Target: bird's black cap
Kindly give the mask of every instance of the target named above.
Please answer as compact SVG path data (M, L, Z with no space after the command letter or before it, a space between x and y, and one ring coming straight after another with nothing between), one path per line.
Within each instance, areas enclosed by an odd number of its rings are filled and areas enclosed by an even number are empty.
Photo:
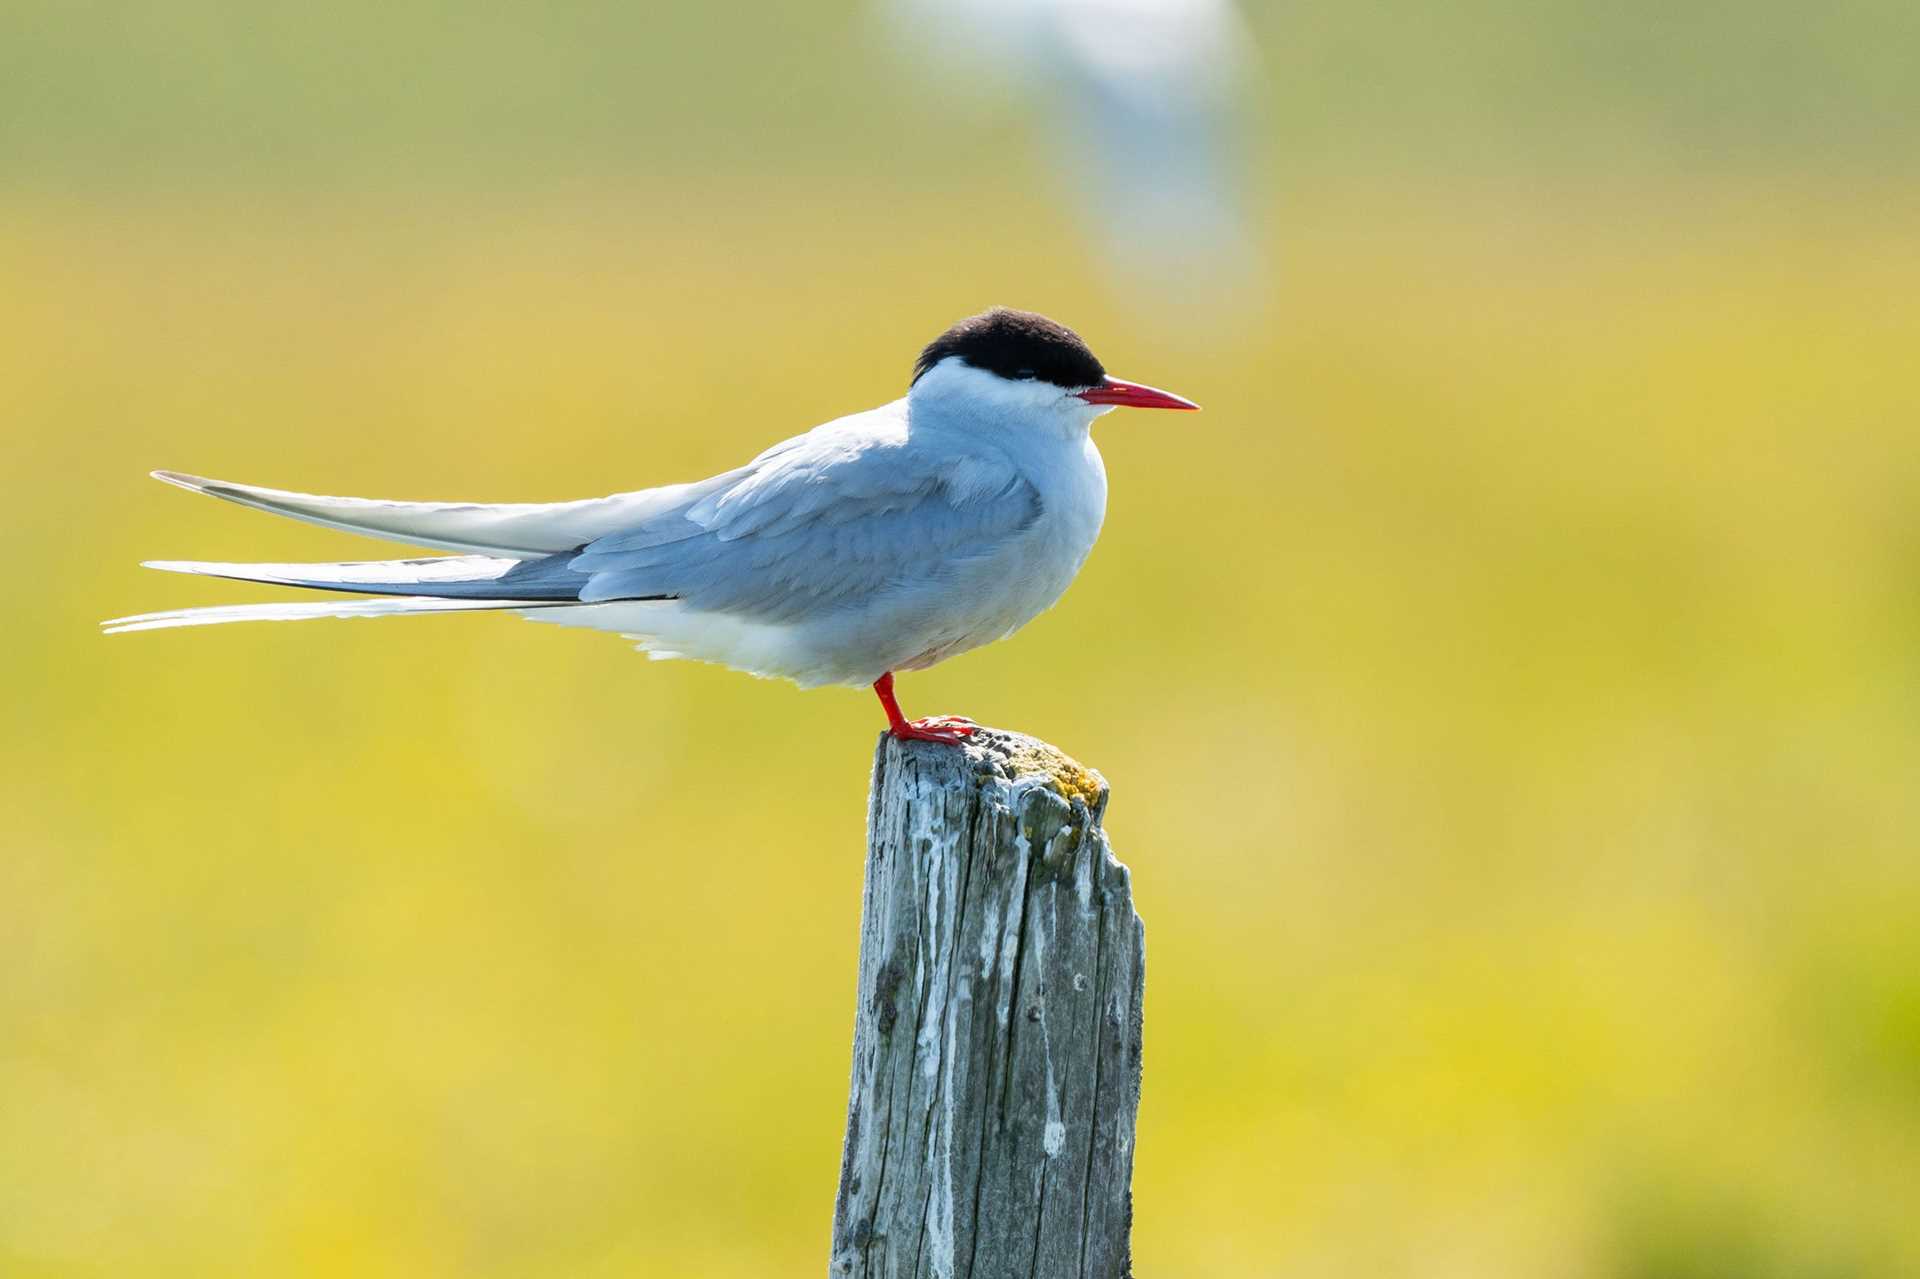
M1106 375L1103 366L1080 337L1071 330L1039 314L1004 308L996 308L958 322L923 350L915 364L913 382L947 357L956 356L968 365L1013 380L1033 379L1072 389L1101 385Z

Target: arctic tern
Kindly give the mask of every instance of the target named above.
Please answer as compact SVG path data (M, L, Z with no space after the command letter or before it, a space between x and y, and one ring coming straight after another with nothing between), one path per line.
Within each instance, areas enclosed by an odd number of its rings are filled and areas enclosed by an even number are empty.
M242 621L504 610L535 620L619 633L656 658L686 657L813 686L871 685L899 738L954 743L975 731L961 716L906 720L895 699L892 678L1010 635L1058 600L1090 552L1103 520L1108 485L1089 427L1114 407L1197 409L1180 396L1112 377L1076 333L1038 314L999 308L962 320L923 349L904 399L827 423L766 450L746 465L697 482L554 504L419 503L308 495L159 471L155 478L269 513L456 554L382 561L299 564L150 561L154 569L388 598L192 608L122 618L104 624L109 633Z

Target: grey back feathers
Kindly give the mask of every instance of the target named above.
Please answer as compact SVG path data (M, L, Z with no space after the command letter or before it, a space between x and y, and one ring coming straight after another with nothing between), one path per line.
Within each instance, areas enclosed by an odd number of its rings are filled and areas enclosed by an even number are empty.
M961 561L988 553L1039 516L1039 495L1005 458L956 469L948 456L910 445L904 432L874 433L879 410L818 429L761 455L740 482L645 524L595 540L570 565L590 577L580 596L584 602L669 596L691 607L776 623L836 609L895 584L939 575Z
M677 600L691 608L772 623L789 622L846 605L894 584L938 574L992 549L1039 517L1040 497L1009 460L986 452L957 467L951 454L913 446L898 403L839 421L773 447L747 466L701 483L628 495L627 508L635 513L619 528L560 552L523 558L475 555L303 564L152 561L150 568L321 590L507 604ZM450 513L473 525L458 530L463 540L495 542L500 535L479 524L477 505L392 503L326 498L195 479L186 486L260 509L390 538L424 519L446 543ZM555 530L542 527L531 536L551 539ZM418 532L395 540L423 541Z

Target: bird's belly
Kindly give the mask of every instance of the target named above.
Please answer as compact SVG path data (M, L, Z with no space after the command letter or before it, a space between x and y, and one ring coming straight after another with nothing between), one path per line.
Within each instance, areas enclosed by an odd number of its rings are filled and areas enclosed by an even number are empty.
M1007 636L1056 602L1073 575L1071 569L1030 555L1005 554L929 572L926 579L872 597L829 615L800 622L773 622L687 608L675 602L612 602L565 610L527 611L529 618L623 633L655 657L683 657L717 663L760 676L789 679L805 688L831 684L865 685L888 671L918 670Z

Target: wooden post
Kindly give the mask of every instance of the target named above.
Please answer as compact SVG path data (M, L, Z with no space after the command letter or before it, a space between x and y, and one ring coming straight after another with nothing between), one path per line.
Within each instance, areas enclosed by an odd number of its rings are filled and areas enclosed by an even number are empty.
M1108 793L1104 780L1038 739L985 728L964 747L881 739L873 768L851 1085L830 1263L831 1279L1126 1279L1130 1276L1131 1172L1141 1071L1143 938L1126 867L1113 858L1100 824Z

